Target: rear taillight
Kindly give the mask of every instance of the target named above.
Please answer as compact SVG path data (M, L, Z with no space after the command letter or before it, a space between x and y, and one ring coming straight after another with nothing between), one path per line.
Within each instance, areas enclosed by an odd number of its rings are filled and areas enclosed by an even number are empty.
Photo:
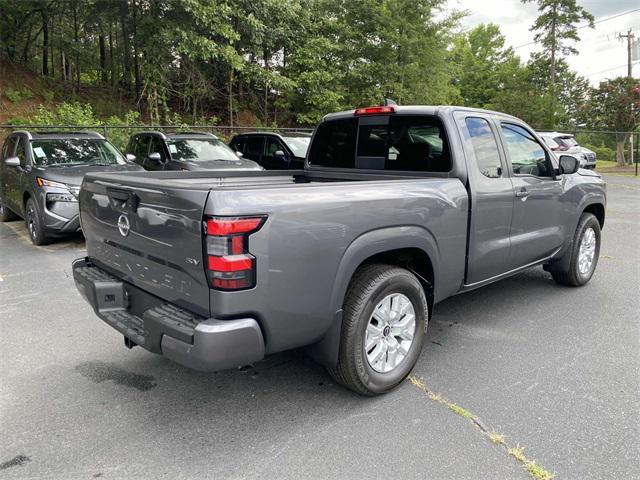
M266 220L266 216L257 216L255 217L212 217L205 219L204 225L206 242L207 257L207 269L211 286L215 289L227 291L251 288L255 286L256 274L255 258L249 253L249 235L259 230Z

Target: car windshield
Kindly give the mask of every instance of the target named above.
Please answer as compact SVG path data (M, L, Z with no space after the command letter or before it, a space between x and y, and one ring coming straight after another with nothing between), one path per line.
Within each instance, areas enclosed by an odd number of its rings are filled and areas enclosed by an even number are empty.
M561 142L567 146L570 147L578 146L578 144L574 137L568 136L566 137L559 137L560 142Z
M549 137L543 136L541 137L547 145L548 146L553 149L557 149L560 146L553 138Z
M37 166L64 166L87 165L109 165L122 164L126 163L124 158L120 152L106 140L96 139L60 138L62 139L52 139L32 140L31 145L34 162Z
M238 157L233 150L220 140L211 138L212 139L186 139L172 140L168 141L168 145L169 151L173 160L182 161L195 161L222 160L238 160Z
M300 157L305 157L310 143L310 137L283 137L284 141L291 150L295 156Z

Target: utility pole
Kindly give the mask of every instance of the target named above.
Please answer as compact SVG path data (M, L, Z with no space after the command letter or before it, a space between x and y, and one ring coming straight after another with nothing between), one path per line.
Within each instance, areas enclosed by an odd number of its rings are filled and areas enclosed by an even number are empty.
M629 29L626 35L619 34L618 37L621 39L625 38L627 41L628 67L627 77L632 77L632 47L634 36L631 29Z
M618 36L621 41L624 37L627 42L628 69L627 74L628 78L632 78L632 47L633 43L634 35L631 29L629 29L626 35L619 34ZM629 139L627 157L630 163L633 162L633 133L631 133ZM633 105L631 107L633 110Z

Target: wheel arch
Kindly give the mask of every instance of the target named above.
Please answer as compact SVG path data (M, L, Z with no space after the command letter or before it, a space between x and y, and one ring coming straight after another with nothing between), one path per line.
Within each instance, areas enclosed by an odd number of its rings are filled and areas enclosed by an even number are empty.
M605 208L603 203L594 202L587 205L583 208L582 213L590 213L594 215L597 219L600 225L601 230L604 226L605 220Z
M399 266L409 270L416 275L423 286L428 303L430 317L433 309L438 273L438 245L433 235L426 228L415 226L399 226L370 231L356 238L345 251L338 268L331 298L331 304L335 314L334 320L324 337L310 348L311 355L320 363L330 366L337 364L339 350L342 316L342 307L349 285L359 268L372 263L382 263Z

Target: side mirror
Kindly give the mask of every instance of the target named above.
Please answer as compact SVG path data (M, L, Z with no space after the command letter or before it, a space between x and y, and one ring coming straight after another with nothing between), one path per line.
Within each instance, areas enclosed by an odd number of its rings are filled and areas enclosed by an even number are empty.
M156 152L152 152L154 153L149 154L148 159L156 163L162 163L162 159L160 153Z
M285 153L281 150L278 150L274 152L274 156L277 157L285 157Z
M135 155L128 153L125 156L126 161L131 162L135 162L136 158Z
M580 166L579 162L575 157L568 155L561 155L559 159L560 170L564 174L573 174L577 172Z
M4 162L6 166L11 167L20 167L20 162L19 158L14 156L15 157L10 157L6 158Z
M243 157L243 153L240 151L235 151L236 155L241 158Z

